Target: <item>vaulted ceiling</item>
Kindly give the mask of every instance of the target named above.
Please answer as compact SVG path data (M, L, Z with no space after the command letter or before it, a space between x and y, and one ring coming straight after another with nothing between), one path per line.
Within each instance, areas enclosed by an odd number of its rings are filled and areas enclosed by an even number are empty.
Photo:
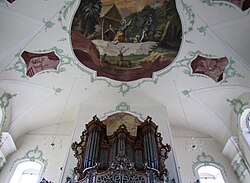
M73 124L77 116L77 112L80 105L102 105L117 104L124 102L129 105L153 106L165 106L170 124L173 128L178 127L188 128L213 137L223 144L235 133L236 123L236 118L247 105L250 98L250 48L250 8L244 11L237 5L224 1L202 0L176 0L176 5L182 24L182 42L177 56L169 66L153 74L153 78L144 78L131 81L118 81L104 77L98 77L95 71L88 68L80 63L73 52L70 33L72 20L80 1L76 0L63 1L59 0L17 0L12 3L4 0L0 0L0 22L1 26L0 43L0 69L1 107L5 110L4 115L6 116L2 130L10 132L15 139L32 130L60 123ZM27 64L22 56L24 51L32 53L43 54L54 52L58 57L61 63L55 68L41 71L31 77L27 75ZM193 65L199 57L204 59L203 71L199 71L198 67Z

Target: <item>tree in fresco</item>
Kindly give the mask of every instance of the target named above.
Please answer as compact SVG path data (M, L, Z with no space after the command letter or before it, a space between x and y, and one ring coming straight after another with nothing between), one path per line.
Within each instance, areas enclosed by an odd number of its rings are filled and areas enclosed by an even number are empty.
M83 35L87 37L94 32L95 32L95 27L99 22L100 14L102 6L101 0L82 0L80 6L78 10L79 19L78 28Z
M175 47L177 46L178 48L180 44L181 30L181 24L178 13L177 12L175 6L175 2L174 0L170 0L168 3L164 3L163 6L165 10L166 13L167 11L167 16L165 20L165 26L160 28L165 28L160 31L162 31L162 35L160 41L159 40L159 45L164 47L166 46Z
M127 31L127 37L133 38L139 35L141 40L142 39L144 38L144 41L153 40L153 34L155 30L156 25L155 24L157 18L156 14L155 9L148 5L146 5L141 11L133 13L126 17L127 21L130 20L131 20L131 24Z
M176 26L181 25L179 20L178 17L175 6L175 1L173 0L167 0L163 1L162 5L158 7L154 7L147 5L140 11L138 12L133 13L126 17L126 20L132 20L132 22L130 26L127 31L127 35L130 39L136 37L138 34L140 37L140 41L154 41L159 42L159 45L164 47L167 46L169 41L175 41L174 39L178 36L174 35L177 34L181 28L181 26L178 27Z

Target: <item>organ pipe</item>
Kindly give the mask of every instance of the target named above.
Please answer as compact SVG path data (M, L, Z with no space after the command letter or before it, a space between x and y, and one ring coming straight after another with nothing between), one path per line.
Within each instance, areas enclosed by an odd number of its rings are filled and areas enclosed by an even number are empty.
M163 176L167 171L165 167L165 160L171 148L168 144L166 145L162 144L162 139L160 133L157 133L157 128L156 124L152 122L150 117L148 118L142 123L137 127L137 136L132 136L130 132L127 129L126 125L122 124L112 135L107 136L107 128L105 123L100 122L98 118L94 117L92 121L86 125L85 133L82 134L80 143L75 142L72 144L72 148L75 152L75 156L77 157L78 161L78 167L75 168L79 180L86 177L86 172L94 167L97 167L96 171L105 172L109 170L109 166L116 160L117 156L124 154L132 164L136 171L143 172L147 171L147 178L149 183L153 183L157 179L163 180ZM100 162L100 166L96 165Z

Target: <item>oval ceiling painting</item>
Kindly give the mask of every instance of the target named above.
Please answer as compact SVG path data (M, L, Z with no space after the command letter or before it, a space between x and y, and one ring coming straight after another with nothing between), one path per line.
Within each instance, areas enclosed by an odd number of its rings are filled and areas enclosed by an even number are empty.
M132 81L144 78L152 78L153 72L161 70L171 64L174 60L178 52L181 42L182 31L180 19L176 9L175 0L86 0L82 0L76 12L72 23L71 32L71 39L74 52L79 61L85 66L97 72L97 76L107 77L117 81Z

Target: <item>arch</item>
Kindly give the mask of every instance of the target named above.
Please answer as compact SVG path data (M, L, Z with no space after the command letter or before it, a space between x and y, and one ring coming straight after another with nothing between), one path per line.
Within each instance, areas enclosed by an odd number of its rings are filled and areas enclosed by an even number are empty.
M249 112L246 118L246 125L249 131L250 131L250 112Z
M242 142L245 143L249 150L250 150L250 106L247 107L247 109L246 107L240 117L239 122L240 130L239 128L240 134L240 136L242 136L244 141Z
M122 112L130 114L138 118L138 120L139 120L143 121L147 119L140 113L136 111L132 111L130 105L129 105L125 102L121 102L114 108L116 109L105 113L104 113L102 117L100 117L100 120L105 120L110 116L120 112Z
M244 133L247 132L249 132L250 130L249 130L250 114L250 105L249 107L245 108L241 115L240 116L239 121L240 131Z
M32 183L37 183L41 178L44 169L44 165L42 162L35 160L37 161L32 161L27 159L27 160L20 161L19 163L15 165L15 167L10 174L11 175L8 180L8 183L23 183L27 182Z
M244 111L248 108L250 108L250 102L249 104L250 98L250 92L245 92L241 94L240 93L239 97L235 98L227 99L227 102L229 102L231 107L231 128L234 134L239 134L237 133L241 132L241 121Z
M20 178L19 180L23 180L21 179L22 177L21 176L24 172L24 174L31 173L35 175L36 173L36 176L33 176L34 179L37 178L37 181L33 182L36 183L41 179L41 177L45 170L48 164L48 160L44 159L42 149L41 151L37 145L36 148L28 151L23 157L16 159L13 163L12 168L11 166L9 177L8 177L6 182L11 183L23 183L25 182L12 181L12 177L14 181L16 176Z
M218 165L212 164L207 165L206 163L203 163L196 167L196 173L198 178L201 183L226 183L223 173L222 169Z
M1 131L3 123L4 119L3 121L3 116L4 116L2 107L0 107L0 134L1 132Z
M242 93L237 99L228 100L226 100L232 104L229 104L233 107L232 110L231 120L232 128L233 133L238 135L239 140L239 144L241 144L241 147L238 149L243 152L244 155L247 160L247 162L250 162L250 152L250 127L249 123L250 109L250 92L244 92L246 93Z
M194 164L192 166L194 176L196 176L199 181L201 177L204 177L203 181L201 182L205 183L209 183L210 182L205 182L205 176L209 176L216 178L218 173L218 177L219 179L219 176L218 172L220 171L221 174L223 179L221 179L221 176L219 180L224 180L224 182L218 182L218 183L224 183L228 182L226 180L226 173L225 169L222 164L216 162L212 156L210 155L208 155L203 152L202 154L197 156L197 161L192 163ZM217 183L216 181L212 183ZM198 171L200 170L201 172ZM210 166L210 170L209 168ZM217 173L215 173L216 171ZM200 169L201 168L203 169Z
M249 166L250 158L250 92L247 92L243 93L236 99L231 100L230 102L233 107L232 114L232 129L237 136L238 137L229 137L237 139L236 141L232 140L232 146L235 150L236 154L232 157L231 156L230 161L232 161L231 165L239 179L241 180L245 179L246 175L249 176L247 172Z

